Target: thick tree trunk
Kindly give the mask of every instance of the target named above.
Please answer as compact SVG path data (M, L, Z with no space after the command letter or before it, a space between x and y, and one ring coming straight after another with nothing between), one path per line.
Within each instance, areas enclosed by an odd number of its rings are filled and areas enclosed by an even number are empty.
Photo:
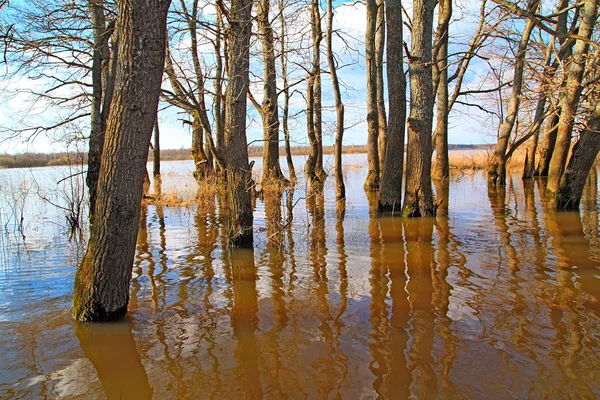
M592 115L589 119L586 127L581 133L579 139L573 147L569 162L565 172L562 177L556 200L557 209L578 209L586 180L600 150L600 102L598 102Z
M246 132L246 109L249 80L249 47L251 32L251 18L252 0L233 0L231 4L228 43L229 61L228 82L226 92L225 131L225 158L230 218L230 223L228 235L232 245L243 247L251 247L253 242L252 185L251 171L249 167Z
M513 81L513 86L506 116L501 126L492 161L488 171L488 184L492 185L501 186L506 185L506 165L507 159L506 155L510 139L515 123L521 101L521 97L523 82L523 76L525 65L526 53L531 33L535 26L534 22L528 19L525 25L521 38L517 52L514 66ZM533 13L537 8L538 0L529 0L528 5L528 10Z
M86 178L90 199L90 217L93 217L96 199L97 185L100 171L100 167L105 135L107 110L102 110L107 96L107 85L109 80L111 55L108 43L113 30L107 28L106 23L104 0L89 0L89 6L93 29L94 45L91 74L92 80L91 128L88 155L88 169Z
M562 93L559 105L561 111L557 131L557 137L553 154L550 162L548 174L547 192L553 195L558 193L560 183L567 161L567 157L571 143L571 135L579 101L583 87L582 82L589 46L588 41L593 32L597 16L597 0L585 0L581 13L578 35L588 40L577 39L572 56L567 62L567 79Z
M327 0L327 55L329 68L331 76L335 99L336 117L336 135L334 155L334 170L336 185L336 200L341 200L345 198L345 187L342 168L342 151L344 127L344 106L341 99L341 95L337 73L337 67L332 46L333 20L333 11L332 0Z
M379 189L380 180L378 142L379 129L378 124L379 120L377 106L377 64L375 42L376 30L377 8L376 0L366 0L367 22L367 28L365 38L365 55L367 82L366 86L367 126L367 144L368 172L364 187L368 191Z
M383 169L385 157L385 151L387 131L387 120L384 96L384 68L383 70L386 31L385 26L386 22L385 11L385 4L384 0L377 0L376 36L375 39L376 66L377 82L377 101L378 123L378 146L379 168L380 174Z
M284 135L286 158L289 174L289 180L294 183L297 179L291 152L290 135L288 123L289 113L290 90L289 89L287 71L287 64L288 60L287 56L286 27L285 15L282 10L281 14L281 36L280 40L281 46L281 56L280 54L283 85L283 89L284 101L282 113L282 122ZM280 0L279 6L281 10L285 9L285 4Z
M384 165L379 193L379 209L383 211L392 212L401 210L403 173L404 167L404 137L406 113L406 79L403 66L403 36L402 7L401 0L386 0L386 6L388 42L387 47L387 73L389 114L385 161Z
M410 92L410 115L407 121L408 129L408 140L405 196L403 208L403 215L410 217L420 217L435 216L435 210L431 183L432 123L434 101L432 83L432 41L434 0L416 0L413 7L412 42L412 48L409 57Z
M263 88L264 96L261 113L263 125L263 167L262 186L264 187L270 183L283 182L287 182L282 173L279 162L279 137L278 98L277 89L273 31L269 17L269 0L260 0L258 6L258 26L261 39L262 48L264 83Z
M81 321L102 321L116 318L126 314L129 297L129 287L136 245L142 188L153 125L156 117L164 60L166 33L166 18L170 0L120 0L118 4L119 13L117 25L120 33L118 67L115 93L109 117L99 180L95 213L96 218L91 228L88 248L76 275L74 287L73 314L74 318Z
M448 50L449 24L452 14L452 0L443 0L439 2L438 25L436 32L436 36L434 50L434 63L433 67L437 78L437 107L436 126L434 134L434 139L436 155L436 161L433 176L437 181L447 181L449 178L448 133L449 99L448 80Z

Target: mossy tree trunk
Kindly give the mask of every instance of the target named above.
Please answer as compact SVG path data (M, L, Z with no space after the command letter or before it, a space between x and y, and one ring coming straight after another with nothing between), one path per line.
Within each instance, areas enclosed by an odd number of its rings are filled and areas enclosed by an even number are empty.
M129 287L135 252L144 177L150 141L157 110L163 69L166 37L166 18L170 0L120 0L118 4L119 55L114 96L109 116L99 179L94 221L91 228L87 251L77 271L74 286L73 313L74 318L81 321L103 321L120 317L126 313L129 297Z

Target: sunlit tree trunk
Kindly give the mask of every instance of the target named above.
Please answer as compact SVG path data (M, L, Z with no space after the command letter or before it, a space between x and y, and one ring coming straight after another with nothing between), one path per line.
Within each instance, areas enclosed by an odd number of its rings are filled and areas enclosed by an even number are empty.
M263 168L262 185L263 187L270 182L285 182L286 180L282 173L279 162L279 135L278 100L276 76L273 30L269 18L269 4L270 0L260 0L258 6L258 25L262 47L263 68L264 74L264 83L263 88L264 98L261 107L262 111L261 113L263 125Z
M488 185L506 185L506 165L507 159L506 154L521 102L521 98L525 65L526 53L531 33L535 26L534 22L528 19L526 23L519 43L514 66L513 83L511 95L506 116L501 126L492 161L489 167L488 174ZM531 12L535 12L539 3L538 0L529 0L527 9Z
M433 52L433 61L434 75L437 75L437 102L436 125L434 133L434 140L436 156L436 161L433 176L437 181L445 181L449 179L448 138L449 93L448 86L448 55L449 25L452 14L452 0L441 0L439 3L438 21Z
M549 167L556 140L558 122L560 118L560 110L558 107L551 119L548 119L545 126L543 138L542 147L539 153L539 159L535 172L535 176L546 177L548 174ZM554 76L559 65L564 65L564 61L571 56L573 44L565 45L565 39L558 38L561 46L552 67L545 72L549 78ZM568 13L563 13L557 17L557 21L555 25L555 30L560 34L565 34L567 30ZM569 5L569 0L559 0L556 9L557 11L565 9ZM548 51L551 51L550 46Z
M249 167L246 131L247 97L249 82L249 48L251 32L251 16L252 0L233 0L231 4L229 33L228 37L229 65L225 104L225 141L224 156L226 169L230 218L230 223L228 235L231 242L234 246L251 247L253 242L252 185L251 171Z
M337 72L337 67L332 46L333 18L334 13L332 4L332 0L327 0L327 55L334 93L336 113L336 135L334 155L334 171L336 183L336 200L341 200L345 198L345 187L342 168L342 145L344 129L344 106L341 99L341 95Z
M380 185L379 168L378 137L379 133L378 121L379 121L377 106L377 64L375 43L376 31L377 9L376 0L366 0L367 28L365 38L365 57L367 82L366 87L367 127L367 144L368 174L364 186L365 190L376 190Z
M388 37L387 46L387 73L389 114L386 149L386 154L379 193L379 210L391 212L401 210L402 190L404 163L404 137L406 113L406 79L403 64L403 36L402 7L401 0L386 0L387 28Z
M408 140L406 174L406 184L403 214L408 217L423 217L436 215L433 200L433 194L431 182L432 126L434 99L432 84L432 45L434 0L415 0L413 8L412 35L411 54L409 54L410 94L410 115L407 121L408 131Z
M589 47L588 41L592 36L597 16L597 9L598 5L596 0L585 0L581 13L578 35L582 38L577 40L572 55L565 66L567 78L559 103L560 111L560 116L557 129L557 137L552 157L550 162L548 174L547 192L554 195L558 193L560 183L567 161L567 157L571 143L571 136L579 101L583 87L582 80L586 64Z
M166 33L166 18L170 0L120 0L118 4L119 56L115 92L108 121L99 179L94 223L91 228L87 251L77 271L74 287L73 312L74 318L81 321L102 321L116 318L126 314L129 297L129 287L135 252L144 174L153 125L156 117L164 60Z

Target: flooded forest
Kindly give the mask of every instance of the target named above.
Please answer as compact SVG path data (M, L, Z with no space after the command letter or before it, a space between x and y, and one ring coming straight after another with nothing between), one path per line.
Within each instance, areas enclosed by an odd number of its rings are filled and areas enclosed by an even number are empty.
M0 1L1 74L0 144L23 143L39 152L61 145L61 166L0 169L0 398L214 399L261 398L600 398L600 210L597 157L600 150L599 0L545 2L541 0L368 0L361 2L302 0L96 0ZM161 161L161 146L173 148L179 129L188 132L190 160ZM465 150L448 150L453 143L478 144L483 136L487 145ZM347 145L365 145L365 153L351 154ZM263 149L261 158L248 152L258 145Z

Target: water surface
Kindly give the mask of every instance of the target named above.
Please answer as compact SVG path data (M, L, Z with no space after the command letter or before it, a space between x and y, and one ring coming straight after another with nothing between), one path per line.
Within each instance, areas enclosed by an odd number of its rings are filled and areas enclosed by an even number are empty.
M290 192L256 201L254 250L227 249L222 199L187 207L144 206L133 274L129 312L125 320L107 324L75 324L70 317L72 286L81 248L65 234L61 211L36 203L34 195L28 203L37 216L27 221L26 239L19 242L14 227L3 227L3 265L0 269L0 397L15 398L360 398L597 398L600 394L600 308L598 202L595 180L587 186L581 213L557 213L543 202L544 182L524 184L514 175L505 190L488 193L485 176L479 174L452 181L449 188L436 187L438 198L445 197L437 220L405 220L379 216L362 188L366 172L364 154L345 157L348 198L344 208L334 202L333 177L322 194L307 197L303 182ZM191 163L163 163L166 190L177 178Z

